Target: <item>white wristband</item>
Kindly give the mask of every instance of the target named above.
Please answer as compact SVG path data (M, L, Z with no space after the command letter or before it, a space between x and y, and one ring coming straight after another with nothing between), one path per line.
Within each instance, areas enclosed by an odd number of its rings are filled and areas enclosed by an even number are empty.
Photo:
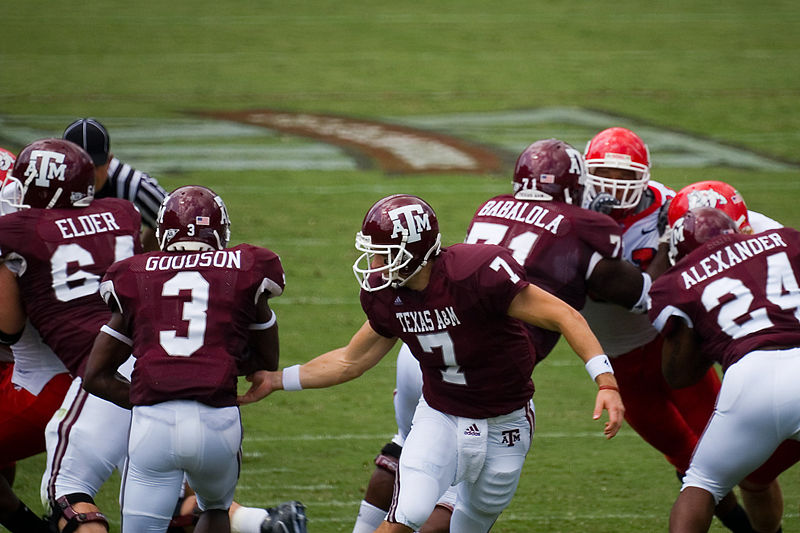
M610 362L608 358L604 353L591 358L585 365L585 368L593 381L599 375L605 373L614 373Z
M300 365L298 364L286 368L282 371L283 389L287 391L297 391L302 390L299 373Z

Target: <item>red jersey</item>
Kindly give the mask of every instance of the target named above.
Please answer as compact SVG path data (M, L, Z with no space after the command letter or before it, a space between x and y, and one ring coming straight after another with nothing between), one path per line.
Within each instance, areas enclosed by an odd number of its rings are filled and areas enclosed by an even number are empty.
M584 307L587 292L586 281L598 260L605 258L621 258L622 228L614 220L605 215L565 203L521 200L507 194L492 198L478 208L468 229L466 242L496 244L509 249L514 259L524 267L527 280L555 295L579 311ZM560 333L529 326L536 349L538 362L550 352L560 337Z
M86 360L101 326L109 320L111 314L97 293L101 279L111 264L141 251L140 236L140 214L128 200L108 198L95 200L86 208L26 209L0 217L0 254L20 263L18 281L24 305L30 321L44 340L74 376L82 376Z
M132 352L137 357L131 380L131 402L135 405L149 405L175 399L187 399L218 407L236 405L238 366L247 353L250 325L256 322L256 303L263 292L270 297L280 295L285 287L284 273L279 257L270 250L247 244L216 251L192 252L152 252L133 257L115 264L106 274L101 290L104 300L121 311L133 341Z
M383 289L375 292L361 291L361 303L372 327L378 333L387 337L398 337L408 345L415 358L419 361L423 376L423 395L430 406L447 414L475 418L484 418L502 415L524 406L530 399L534 390L531 374L534 360L533 347L522 323L508 316L507 312L513 298L528 285L524 271L507 250L499 246L458 244L443 249L433 265L428 286L420 292L403 287Z
M715 238L693 251L655 281L651 289L652 306L649 315L655 327L662 332L667 325L669 318L675 316L684 319L700 338L702 353L726 369L751 351L766 347L800 347L800 286L797 279L800 274L800 232L789 228L782 228L753 235L733 234Z

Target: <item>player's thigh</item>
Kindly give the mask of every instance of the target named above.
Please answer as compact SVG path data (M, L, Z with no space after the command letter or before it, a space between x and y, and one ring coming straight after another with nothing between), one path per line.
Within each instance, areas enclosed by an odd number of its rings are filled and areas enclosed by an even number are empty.
M394 405L396 422L398 426L398 435L404 440L408 435L416 408L421 396L422 388L422 374L419 364L410 351L407 345L403 344L400 349L397 359L396 386L393 401Z
M747 356L727 369L714 413L696 448L684 485L702 488L711 493L717 501L726 494L741 480L765 461L785 438L776 431L775 384L776 372L758 364L757 359Z
M533 425L532 410L525 410L516 417L505 417L499 422L490 422L486 460L480 475L473 484L465 483L459 486L459 502L466 498L467 505L486 513L500 513L510 502L516 490L527 455L532 443Z
M448 487L453 480L457 459L457 426L454 418L429 407L422 399L416 409L411 430L404 445L400 460L401 474L404 470L417 470L426 471L434 478L452 477L446 481Z
M415 415L412 427L400 458L399 469L399 489L396 500L394 518L401 523L418 530L430 514L439 499L453 482L457 464L457 448L456 425L454 419L432 409L421 401Z
M167 464L162 464L158 469L154 469L152 465L138 465L135 459L130 459L123 476L121 496L122 524L122 533L133 533L162 532L166 530L170 521L183 484L184 475L181 470L174 468L170 470L166 468Z
M48 423L45 432L47 447L47 469L43 483L43 497L56 498L66 494L81 492L94 496L115 469L122 469L126 457L130 416L130 411L87 393L81 387L81 378L76 378L72 383L61 406Z
M200 509L227 509L231 505L240 469L240 450L242 439L242 430L239 409L235 407L215 408L198 404L197 419L194 425L200 432L198 448L193 457L186 446L178 455L186 472L189 484L195 491ZM179 422L179 426L190 423L188 419Z
M4 466L13 462L44 451L44 428L58 405L56 404L45 418L35 409L37 398L25 389L13 387L9 375L0 384L0 464Z

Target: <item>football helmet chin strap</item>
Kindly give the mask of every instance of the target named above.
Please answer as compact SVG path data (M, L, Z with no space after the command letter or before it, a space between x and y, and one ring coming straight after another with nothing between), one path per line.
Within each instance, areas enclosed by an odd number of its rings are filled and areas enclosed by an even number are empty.
M391 285L395 288L403 286L424 267L429 261L431 257L435 257L439 253L441 246L441 234L438 234L434 244L427 252L417 268L413 272L403 278L398 274L392 282Z

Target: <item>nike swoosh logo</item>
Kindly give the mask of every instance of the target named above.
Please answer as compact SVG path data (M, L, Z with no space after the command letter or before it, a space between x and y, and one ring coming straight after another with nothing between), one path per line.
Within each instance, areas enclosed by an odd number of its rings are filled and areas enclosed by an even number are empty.
M657 227L653 227L649 229L642 229L641 231L642 235L644 235L652 232L657 230Z

